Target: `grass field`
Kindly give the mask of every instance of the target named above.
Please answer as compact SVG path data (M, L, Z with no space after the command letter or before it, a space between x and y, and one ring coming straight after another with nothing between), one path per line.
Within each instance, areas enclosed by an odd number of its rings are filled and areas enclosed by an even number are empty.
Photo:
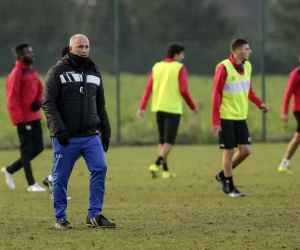
M117 223L117 228L112 230L92 229L85 227L87 208L89 174L82 159L77 162L70 180L68 193L73 199L69 201L68 214L70 222L77 228L71 231L54 230L53 204L49 193L28 193L23 171L18 172L15 176L16 191L8 190L1 175L0 182L0 250L51 249L80 249L170 249L174 250L181 249L225 249L243 250L272 249L300 249L299 225L300 213L299 204L300 186L299 179L300 171L297 167L300 157L297 153L293 159L295 174L291 176L277 174L277 168L286 146L285 144L253 144L253 154L234 173L235 182L240 191L245 192L246 197L234 199L223 194L214 178L214 173L220 169L221 152L216 146L175 146L169 161L170 169L179 175L173 180L151 179L147 169L156 157L156 147L111 147L107 155L109 168L107 176L107 190L103 214ZM38 182L49 173L51 164L51 151L47 150L33 162L35 176ZM19 155L16 151L0 151L1 165L8 164Z
M147 75L137 75L121 74L121 123L122 143L143 142L141 143L149 142L156 143L157 139L156 132L156 125L154 121L154 116L150 111L150 105L148 105L148 111L144 120L140 120L136 118L136 113L147 79ZM191 94L195 101L199 105L200 113L195 117L185 104L184 107L185 112L182 118L177 142L198 142L202 143L215 142L215 138L211 132L211 100L213 84L212 77L189 76L189 81ZM291 134L295 129L295 122L293 116L286 128L280 119L283 95L287 80L287 76L278 76L266 76L266 97L271 109L267 116L267 136L268 140L279 140L285 138L289 138ZM0 108L0 126L3 133L0 133L0 147L4 148L12 143L17 143L18 141L15 129L11 124L6 108L5 101L5 91L1 91L0 96L1 103ZM116 89L114 76L104 74L103 77L106 95L107 108L111 122L113 136L112 140L115 141L116 129ZM249 117L248 122L251 132L253 141L261 139L261 129L262 113L252 104L250 104ZM260 76L254 76L252 80L254 88L258 96L261 96L261 80ZM44 126L45 142L49 141L48 130L45 126L45 118L43 121ZM5 90L5 76L0 79L0 87ZM41 78L44 81L43 75Z

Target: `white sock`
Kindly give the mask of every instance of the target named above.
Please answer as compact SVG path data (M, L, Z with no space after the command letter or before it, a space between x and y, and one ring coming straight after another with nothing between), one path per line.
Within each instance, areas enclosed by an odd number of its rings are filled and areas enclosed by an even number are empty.
M281 163L281 167L282 166L287 168L288 166L289 168L290 160L284 158Z
M53 176L51 175L48 176L48 181L53 182Z

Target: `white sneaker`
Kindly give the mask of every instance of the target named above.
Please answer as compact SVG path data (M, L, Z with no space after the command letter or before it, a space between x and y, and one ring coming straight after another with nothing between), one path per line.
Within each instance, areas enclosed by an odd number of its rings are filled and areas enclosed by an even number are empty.
M13 178L13 174L8 173L6 169L6 167L3 167L2 166L1 171L5 176L7 186L11 189L15 189L15 186Z
M42 187L37 183L34 184L30 186L29 186L27 190L30 192L45 192L46 190L46 189Z

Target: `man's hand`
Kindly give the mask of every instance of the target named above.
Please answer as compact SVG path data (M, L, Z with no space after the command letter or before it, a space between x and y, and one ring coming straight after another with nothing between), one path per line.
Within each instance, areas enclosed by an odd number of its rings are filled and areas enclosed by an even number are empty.
M23 134L27 133L26 124L23 122L17 124L17 128L18 134Z
M145 110L138 109L137 113L137 117L140 119L144 118L145 114Z
M269 105L264 103L260 105L260 109L264 112L267 113L269 110Z
M216 137L219 133L220 131L221 133L221 126L213 126L213 132Z
M60 145L64 146L65 148L68 144L69 146L69 134L68 134L67 130L62 130L56 133L56 137Z
M288 120L288 115L286 114L282 114L281 117L282 121L287 122Z
M36 101L32 103L31 106L32 111L36 112L37 111L41 108L41 102L37 101Z
M104 152L107 152L109 147L110 139L111 138L102 138L101 140Z

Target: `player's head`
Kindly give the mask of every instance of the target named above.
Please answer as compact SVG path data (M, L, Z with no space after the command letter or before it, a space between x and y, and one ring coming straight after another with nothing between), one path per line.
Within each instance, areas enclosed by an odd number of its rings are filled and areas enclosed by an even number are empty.
M70 40L69 48L71 53L82 57L88 57L89 55L89 53L90 47L88 38L84 35L80 34L76 34L71 37Z
M31 47L27 44L23 43L24 44L18 44L20 45L16 46L15 51L17 59L18 60L23 63L28 64L32 64L34 61L34 54Z
M168 45L167 52L167 56L168 58L172 58L177 61L180 62L184 59L185 55L185 50L184 46L181 45L176 43L172 43Z
M230 49L231 53L236 57L244 61L245 60L249 60L250 56L252 52L247 41L243 39L237 38L239 39L235 39L231 42Z
M68 45L64 47L61 53L61 57L63 57L70 52L69 47Z

